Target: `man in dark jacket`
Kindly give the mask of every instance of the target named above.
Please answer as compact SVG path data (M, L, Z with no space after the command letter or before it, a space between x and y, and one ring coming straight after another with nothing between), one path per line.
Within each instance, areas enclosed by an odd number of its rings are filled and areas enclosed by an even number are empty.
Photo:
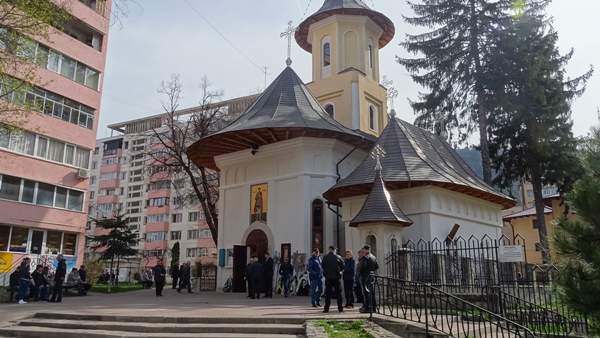
M246 267L245 274L245 276L247 284L248 298L254 299L255 297L255 290L253 282L254 282L254 278L252 274L253 270L254 257L251 257L249 262Z
M172 289L176 289L177 287L180 274L179 264L175 264L171 266L170 273L172 280Z
M264 276L264 280L265 298L272 298L273 290L273 284L274 264L273 260L270 256L269 252L265 252L265 259L263 264Z
M376 308L375 297L375 274L378 269L378 264L374 255L370 251L370 246L366 245L363 248L363 252L364 256L360 259L358 267L360 279L363 291L363 305L360 310L361 313L368 313Z
M19 282L20 270L20 266L16 266L18 267L10 274L9 279L9 291L10 289L9 301L12 302L16 291L18 295Z
M191 266L190 262L186 262L182 267L180 271L180 278L178 292L180 293L182 288L183 289L187 288L188 292L189 293L193 293L191 289Z
M325 281L325 300L324 313L328 313L331 302L331 298L334 293L337 300L338 310L339 312L343 312L341 288L340 280L344 269L344 261L336 252L336 248L332 246L329 247L329 252L323 259L322 264Z
M163 264L162 260L158 260L157 264L153 269L153 273L155 285L156 294L157 298L162 296L162 292L166 281L166 271L163 265Z
M262 264L257 257L253 257L253 262L250 268L251 272L252 283L254 288L254 298L258 299L260 298L260 294L263 290L264 286L264 269Z
M294 271L293 265L290 262L288 257L285 257L283 263L280 265L279 274L281 277L282 282L283 286L284 296L286 299L289 295L289 292L290 284Z
M30 258L26 256L23 260L20 265L19 276L19 283L18 281L19 289L18 294L19 304L27 304L26 300L28 299L29 293L29 287L31 279L30 270Z
M320 299L323 291L322 276L323 278L322 266L319 249L315 248L312 252L312 255L308 262L308 270L311 289L311 305L314 307L320 307Z
M54 285L50 302L62 302L63 283L65 279L66 273L66 264L63 255L59 254L56 259L57 259L58 263L55 274L54 279Z
M81 265L78 271L80 278L82 283L87 283L87 272L84 265Z
M33 286L31 295L32 294L35 302L39 300L39 299L44 300L48 300L48 282L45 275L43 273L43 265L37 265L35 270L32 274Z
M355 306L353 305L354 301L353 290L355 278L355 261L353 257L352 251L348 250L345 254L344 267L343 275L344 287L344 292L346 301L345 308L352 308Z

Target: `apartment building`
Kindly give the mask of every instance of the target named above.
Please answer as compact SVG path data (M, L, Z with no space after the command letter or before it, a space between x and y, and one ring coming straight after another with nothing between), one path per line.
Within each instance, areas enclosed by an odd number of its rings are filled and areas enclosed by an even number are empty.
M111 0L65 0L65 4L72 17L64 27L56 28L50 26L47 38L22 37L28 41L31 55L27 58L35 68L36 83L30 85L24 95L18 95L9 90L6 83L0 83L2 98L15 107L19 106L28 110L22 123L17 126L0 123L0 272L10 271L26 255L50 260L60 253L65 255L69 267L83 263L88 201L85 197L89 186L90 159L95 143L107 49ZM20 74L9 74L18 79Z
M191 188L189 180L184 176L175 177L161 170L153 170L151 153L155 152L158 145L154 136L156 132L165 132L163 114L115 124L108 126L118 135L98 140L91 162L91 184L88 196L90 201L89 211L91 218L108 217L120 213L128 218L129 227L139 233L140 241L137 248L141 255L141 267L154 266L158 258L165 258L168 265L171 258L171 249L177 241L180 246L180 263L185 261L207 263L216 261L216 249L199 201L190 197ZM223 107L227 111L227 116L232 117L242 112L254 101L255 95L216 103L214 107ZM88 235L98 234L102 229L95 229L95 224L91 221L88 225ZM183 118L197 108L191 108L177 112Z

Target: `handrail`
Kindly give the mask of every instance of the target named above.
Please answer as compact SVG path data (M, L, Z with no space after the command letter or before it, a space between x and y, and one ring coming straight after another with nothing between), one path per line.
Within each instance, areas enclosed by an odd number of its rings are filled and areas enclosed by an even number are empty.
M379 314L425 324L426 336L430 337L431 328L455 337L516 337L535 338L534 333L528 328L508 319L442 290L427 284L379 276L375 276L375 296L376 300L375 311Z
M554 309L542 306L513 295L498 287L500 305L504 316L511 317L511 319L526 325L530 328L534 328L535 331L545 334L560 334L567 335L573 333L574 329L577 334L577 327L583 329L583 332L586 336L588 332L587 318L578 317L575 313L561 313L558 309ZM554 320L548 320L546 316L540 317L541 313L547 314L553 316ZM514 305L507 308L509 304ZM507 304L506 299L511 303Z

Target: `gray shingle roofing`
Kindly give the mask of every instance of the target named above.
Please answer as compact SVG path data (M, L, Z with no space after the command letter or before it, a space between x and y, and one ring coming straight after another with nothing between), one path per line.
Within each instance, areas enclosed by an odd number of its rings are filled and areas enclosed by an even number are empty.
M381 176L381 170L377 169L375 175L373 186L361 209L350 223L350 226L358 226L361 224L379 222L391 223L406 226L412 225L413 221L409 219L397 205L389 193Z
M314 23L336 14L349 15L355 15L366 16L370 18L384 31L379 40L379 47L382 48L391 41L395 33L395 28L393 22L383 14L368 7L363 0L326 0L321 8L306 19L299 25L295 35L297 43L308 52L312 52L312 46L308 39L309 26Z
M423 185L435 185L471 195L509 207L514 205L514 200L492 188L476 175L473 171L447 143L437 136L427 131L402 120L393 118L388 124L370 153L360 165L349 175L341 180L324 194L327 199L337 201L342 197L364 194L373 181L375 174L376 157L379 156L383 167L382 176L389 189Z
M535 207L531 207L524 210L516 212L512 214L507 215L503 217L503 220L507 220L507 221L512 219L525 217L536 216L536 209ZM547 214L552 213L553 209L551 207L545 206L544 207L544 214Z
M188 155L197 165L207 167L211 169L217 169L213 157L220 155L257 147L298 137L334 138L365 149L369 149L374 141L357 132L342 125L331 117L327 113L314 97L291 67L286 67L282 72L258 98L250 108L224 128L217 132L201 139L189 147L187 151Z

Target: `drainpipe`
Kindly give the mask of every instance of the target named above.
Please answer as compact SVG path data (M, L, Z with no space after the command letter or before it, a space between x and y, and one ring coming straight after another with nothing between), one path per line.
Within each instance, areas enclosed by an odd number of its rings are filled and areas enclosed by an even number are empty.
M339 211L340 207L339 203L335 204L335 210L331 208L332 203L328 201L327 204L328 209L336 215L336 241L338 249L340 246L340 220L341 216ZM355 146L352 150L345 155L341 160L336 163L336 183L337 183L341 180L340 167L341 163L347 159L358 147Z

